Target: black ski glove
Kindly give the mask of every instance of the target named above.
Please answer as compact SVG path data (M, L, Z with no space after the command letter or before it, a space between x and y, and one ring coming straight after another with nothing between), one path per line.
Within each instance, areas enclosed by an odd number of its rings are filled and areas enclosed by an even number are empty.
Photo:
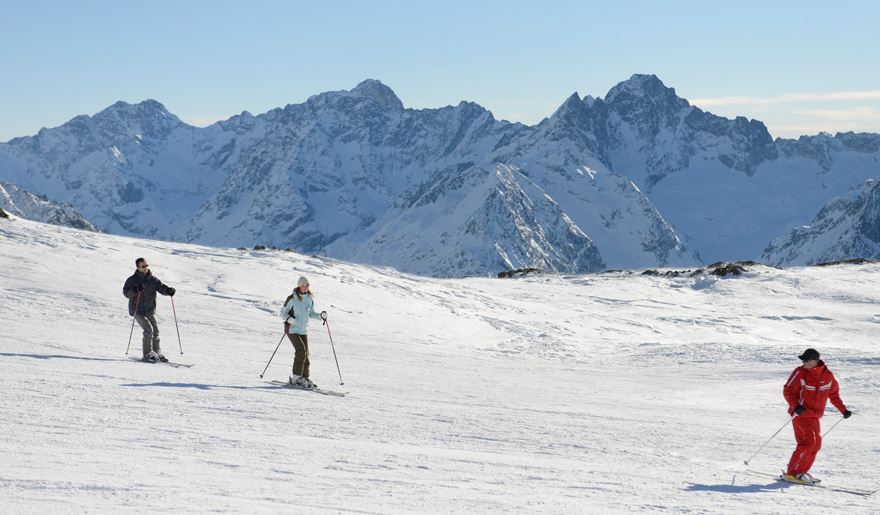
M170 287L168 289L168 294L173 297L175 295L176 291L174 288Z
M807 409L802 405L797 405L793 410L795 415L801 415Z
M321 319L325 321L328 319L328 315L326 311L322 311L320 314Z
M845 410L842 414L844 419L846 419L852 416L852 412L848 410Z
M143 283L139 283L137 287L137 292L142 292L144 291L144 287Z

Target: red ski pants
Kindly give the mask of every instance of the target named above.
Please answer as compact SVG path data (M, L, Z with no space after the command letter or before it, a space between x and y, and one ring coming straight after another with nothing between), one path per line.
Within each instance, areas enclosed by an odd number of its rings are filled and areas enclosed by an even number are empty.
M797 416L792 421L797 446L791 457L787 470L787 474L795 475L808 472L810 469L821 447L821 437L820 422L818 418Z

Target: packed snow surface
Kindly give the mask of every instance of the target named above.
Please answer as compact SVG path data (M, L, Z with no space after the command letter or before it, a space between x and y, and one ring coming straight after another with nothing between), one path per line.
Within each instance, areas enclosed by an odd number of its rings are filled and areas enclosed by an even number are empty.
M539 275L516 279L434 279L287 252L258 252L132 239L16 220L0 220L0 505L4 513L80 511L363 513L454 512L581 513L589 512L878 513L880 500L794 485L745 474L744 460L788 419L781 389L803 349L816 347L840 381L843 401L856 414L829 433L812 472L830 484L872 489L879 487L876 395L880 381L876 336L880 319L880 265L779 269L755 267L740 277L651 277L628 273L589 275ZM314 320L309 328L313 380L324 388L347 392L342 398L286 389L269 382L288 378L293 348L285 339L263 379L258 378L281 337L280 304L302 274L310 279L318 308L327 310L344 385L340 385L327 329ZM180 352L170 298L159 296L158 315L165 354L191 369L132 361L141 351L137 326L128 357L124 356L132 322L120 289L138 256L146 257L156 275L179 292L174 298L183 356ZM752 462L752 469L772 473L784 467L795 444L788 426ZM828 428L841 417L830 407L822 426Z

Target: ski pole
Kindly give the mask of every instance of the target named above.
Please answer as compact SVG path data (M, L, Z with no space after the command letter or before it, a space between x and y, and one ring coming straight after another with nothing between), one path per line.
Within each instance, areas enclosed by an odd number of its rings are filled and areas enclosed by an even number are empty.
M765 442L747 459L743 463L748 466L751 460L776 436L795 418L793 416L790 418Z
M286 330L284 335L283 333L281 340L279 340L278 345L277 345L275 350L267 363L267 364L263 371L258 377L263 378L263 376L269 365L277 352L278 348L280 348L280 346L286 335Z
M333 343L332 336L328 320L325 318L323 322L326 327L328 331L328 335L330 339L331 347L333 349L334 359L336 363L337 368L340 380L340 385L344 385L344 383L341 376L341 372L338 361L335 351L335 347Z
M132 318L132 322L129 341L128 340L128 345L126 351L125 356L128 356L130 348L131 339L132 339L134 323L136 318L137 310L139 306L139 300L141 293L140 290L137 295L137 298L133 317Z
M176 311L173 296L171 296L172 307L174 315L176 329L177 331L178 338L180 350L180 354L183 355L182 344L181 342L179 328L176 315Z
M841 417L838 421L829 428L821 437L824 439L839 423L845 419L844 417Z

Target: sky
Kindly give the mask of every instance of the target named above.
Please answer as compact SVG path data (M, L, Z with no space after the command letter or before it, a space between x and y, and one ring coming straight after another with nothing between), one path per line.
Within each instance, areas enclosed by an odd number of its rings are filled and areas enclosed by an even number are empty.
M572 92L603 97L611 87L637 73L652 73L693 104L722 116L744 116L765 122L774 138L850 130L880 132L880 72L877 51L880 46L880 2L749 1L731 2L524 2L513 0L418 2L393 0L317 2L294 1L155 1L138 3L88 0L68 2L0 0L0 141L36 133L40 128L57 126L80 114L93 114L119 100L138 102L152 97L189 124L203 126L246 110L256 114L297 102L324 91L350 89L369 77L389 85L409 108L434 108L469 100L490 109L497 118L533 124L550 115Z

